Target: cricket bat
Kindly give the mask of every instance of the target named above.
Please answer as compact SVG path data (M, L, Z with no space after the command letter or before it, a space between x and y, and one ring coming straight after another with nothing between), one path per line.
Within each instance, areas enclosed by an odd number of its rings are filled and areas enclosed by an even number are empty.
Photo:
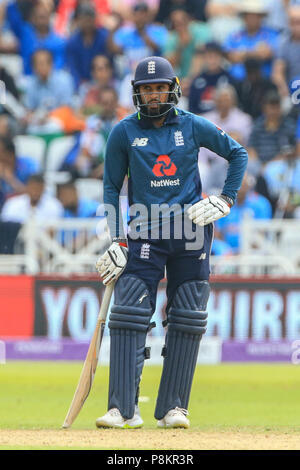
M64 422L62 428L69 428L76 418L84 404L90 392L96 371L98 362L99 353L103 336L107 314L115 283L113 282L105 288L105 290L103 298L95 329L87 354L80 377L74 396Z

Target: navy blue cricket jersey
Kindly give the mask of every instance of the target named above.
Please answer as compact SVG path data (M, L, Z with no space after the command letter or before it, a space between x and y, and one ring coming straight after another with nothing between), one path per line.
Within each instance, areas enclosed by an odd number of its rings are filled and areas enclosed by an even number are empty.
M114 205L117 216L115 220L108 218L109 227L112 236L122 236L118 229L119 195L125 176L128 175L128 193L129 205L136 204L143 204L150 210L152 204L178 204L183 208L185 204L194 204L202 198L202 188L198 164L198 155L200 146L207 148L229 161L228 173L222 193L235 200L246 169L248 156L246 150L222 130L206 119L183 110L176 108L169 112L163 126L155 129L150 119L142 117L139 113L135 113L125 118L116 125L109 136L106 149L104 177L104 203Z

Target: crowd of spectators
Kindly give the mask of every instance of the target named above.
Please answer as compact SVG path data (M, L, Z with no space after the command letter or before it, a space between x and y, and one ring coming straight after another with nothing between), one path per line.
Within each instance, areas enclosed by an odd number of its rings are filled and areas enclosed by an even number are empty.
M118 121L134 111L131 94L131 82L136 65L140 59L152 55L162 55L171 62L181 82L183 93L178 106L209 119L247 148L249 155L248 170L236 204L227 218L216 224L216 239L213 249L214 254L238 253L240 245L238 231L243 216L249 212L254 218L300 218L300 0L121 0L0 0L0 223L24 223L33 212L39 217L90 217L96 214L97 201L80 199L74 181L79 178L102 179L106 140L111 130ZM57 185L55 194L48 194L45 170L30 154L18 154L14 142L19 135L40 136L48 141L58 135L74 135L74 145L63 157L59 170L68 174L68 181ZM199 167L205 195L218 194L225 181L227 162L206 149L199 151ZM14 66L21 63L21 71Z

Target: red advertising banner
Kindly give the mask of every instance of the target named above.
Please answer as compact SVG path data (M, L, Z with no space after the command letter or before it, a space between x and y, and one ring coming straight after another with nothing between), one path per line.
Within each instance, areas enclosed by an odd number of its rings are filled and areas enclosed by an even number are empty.
M34 277L22 275L20 276L0 276L0 337L20 337L24 338L33 336L34 330Z

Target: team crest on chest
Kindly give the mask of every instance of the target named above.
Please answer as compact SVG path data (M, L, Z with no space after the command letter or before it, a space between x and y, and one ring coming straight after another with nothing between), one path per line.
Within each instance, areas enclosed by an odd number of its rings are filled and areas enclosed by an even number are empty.
M142 259L149 259L150 255L150 244L146 243L145 243L141 246L140 257Z
M175 144L176 146L180 146L184 145L184 141L182 133L182 131L176 131L174 134Z

